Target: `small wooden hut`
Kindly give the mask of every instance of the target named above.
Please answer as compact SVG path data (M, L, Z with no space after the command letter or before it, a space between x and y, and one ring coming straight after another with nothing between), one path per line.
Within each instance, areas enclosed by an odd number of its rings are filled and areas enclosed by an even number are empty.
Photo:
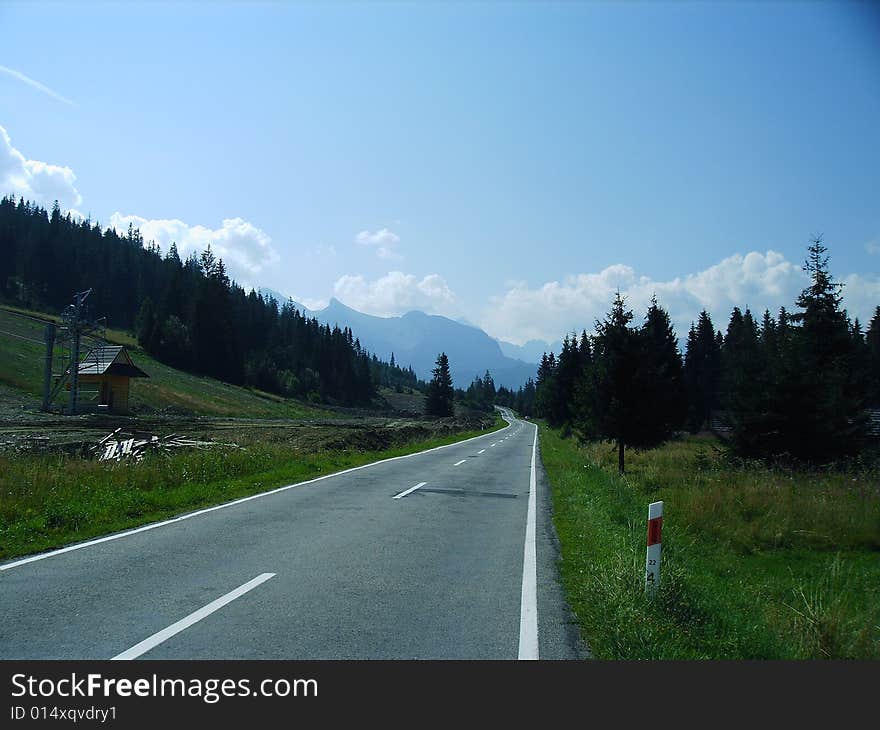
M147 374L135 365L124 346L101 345L92 348L79 365L79 381L81 390L96 388L96 402L98 409L120 414L129 413L130 378L149 378Z

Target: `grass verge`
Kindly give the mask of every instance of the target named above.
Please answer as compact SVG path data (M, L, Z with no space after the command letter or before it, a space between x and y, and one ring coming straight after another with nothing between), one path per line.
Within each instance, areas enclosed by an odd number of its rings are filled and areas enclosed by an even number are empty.
M302 454L288 445L274 443L256 444L245 449L182 452L169 455L150 454L141 463L104 463L66 455L0 456L0 560L57 547L166 518L185 512L375 461L449 444L504 427L504 421L498 416L488 431L475 430L410 441L384 450L343 450Z
M563 582L583 636L598 659L741 659L880 658L880 478L875 467L856 465L845 471L812 472L770 469L758 464L735 464L724 458L711 439L691 438L653 450L627 455L628 474L616 475L616 457L609 444L580 445L541 424L541 454L552 485L555 524L561 541ZM664 500L662 585L654 602L645 599L643 589L647 503Z

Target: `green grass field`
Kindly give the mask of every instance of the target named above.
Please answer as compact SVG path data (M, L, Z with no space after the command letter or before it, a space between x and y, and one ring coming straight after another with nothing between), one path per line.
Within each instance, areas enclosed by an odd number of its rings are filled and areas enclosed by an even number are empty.
M265 418L321 418L329 415L326 411L301 402L247 388L231 385L209 378L185 373L158 362L140 349L131 335L123 332L108 330L107 338L110 342L126 345L136 365L151 377L132 381L131 406L135 412L143 412L171 407L195 415ZM20 390L37 398L41 397L44 346L20 338L42 341L44 324L19 317L16 313L28 314L45 319L57 319L44 314L0 306L0 382Z
M641 453L627 453L627 475L616 475L616 455L610 444L580 445L541 425L541 455L552 484L555 523L561 540L563 582L583 636L596 657L610 659L733 659L880 658L880 476L875 466L854 466L844 471L809 472L767 468L758 464L736 464L723 457L715 440L694 437ZM646 600L643 589L648 502L664 500L663 548L661 586L655 601Z

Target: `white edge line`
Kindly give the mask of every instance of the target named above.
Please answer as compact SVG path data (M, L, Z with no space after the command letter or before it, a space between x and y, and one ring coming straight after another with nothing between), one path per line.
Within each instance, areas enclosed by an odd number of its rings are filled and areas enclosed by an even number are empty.
M106 542L112 541L205 514L267 496L375 466L381 464L413 457L495 435L511 427L512 423L503 415L508 424L505 428L485 434L418 452L383 459L321 476L308 480L276 488L168 519L84 542L78 543L54 550L37 554L12 562L0 565L0 572L41 560Z
M258 576L185 617L140 642L123 652L112 658L112 661L135 659L158 645L208 616L276 575L275 573L264 573Z
M521 660L535 660L539 659L538 644L537 590L536 539L536 449L538 429L536 425L531 462L529 493L525 536L520 619L519 652L517 657Z
M427 482L421 482L408 489L401 492L393 497L393 499L400 499L404 497L427 484Z
M457 466L462 464L466 462L466 459L462 459L454 464L453 466Z

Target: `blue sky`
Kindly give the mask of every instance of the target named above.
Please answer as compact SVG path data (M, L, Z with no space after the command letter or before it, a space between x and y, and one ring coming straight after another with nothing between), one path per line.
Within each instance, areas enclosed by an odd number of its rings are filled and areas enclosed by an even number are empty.
M360 310L386 315L418 308L467 319L515 343L535 337L552 340L603 315L614 287L622 288L639 316L654 291L682 329L705 305L722 326L733 303L758 309L788 304L802 284L799 268L810 235L824 232L835 274L847 283L847 307L864 319L880 301L880 16L866 3L488 3L214 4L0 3L0 164L0 190L51 200L107 224L134 221L164 245L173 238L188 251L213 241L240 282L274 288L315 306L335 295Z

